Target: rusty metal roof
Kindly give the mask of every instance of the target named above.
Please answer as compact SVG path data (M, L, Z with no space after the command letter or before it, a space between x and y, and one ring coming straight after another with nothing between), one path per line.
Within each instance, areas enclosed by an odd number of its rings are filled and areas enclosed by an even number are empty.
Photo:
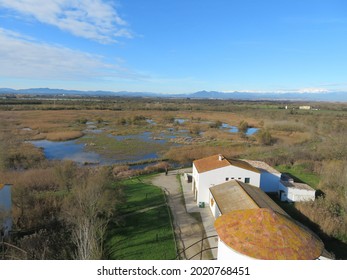
M315 259L319 257L324 249L324 245L320 239L311 231L289 217L277 213L270 209L262 208L257 209L239 210L230 212L217 218L214 225L220 238L227 246L240 253L256 259L282 260L296 260Z

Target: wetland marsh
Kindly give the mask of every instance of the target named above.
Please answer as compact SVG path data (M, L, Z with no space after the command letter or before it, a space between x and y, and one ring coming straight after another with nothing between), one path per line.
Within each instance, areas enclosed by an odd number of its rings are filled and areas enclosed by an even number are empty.
M35 103L20 99L10 103L0 100L0 177L2 181L13 185L12 201L13 229L26 234L25 238L19 238L16 244L35 254L46 254L44 258L72 258L73 245L67 228L71 228L71 221L61 210L74 200L78 191L85 191L94 197L92 185L104 178L111 182L101 195L102 199L114 198L104 211L117 217L117 207L124 205L124 188L129 188L121 183L124 178L135 178L139 175L165 171L169 164L191 166L193 160L219 153L231 158L243 158L263 161L288 173L315 188L319 193L324 194L311 203L297 203L285 206L292 215L317 233L336 257L346 259L347 225L347 205L345 193L347 182L346 158L347 108L345 103L311 103L318 110L298 110L300 103L288 103L289 110L285 109L286 103L278 102L254 102L211 100L196 100L100 98L80 101L54 100L45 99ZM42 252L34 246L36 241L53 240ZM116 195L106 195L111 189ZM41 229L34 234L29 233L34 229Z

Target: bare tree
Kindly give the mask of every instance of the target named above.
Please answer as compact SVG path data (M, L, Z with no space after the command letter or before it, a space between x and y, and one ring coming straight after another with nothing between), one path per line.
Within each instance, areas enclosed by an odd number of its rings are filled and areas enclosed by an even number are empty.
M74 183L67 203L65 209L66 218L71 227L72 237L72 241L76 247L75 258L83 260L90 259L101 259L103 255L103 248L104 238L108 223L113 213L113 209L115 208L116 194L112 193L110 186L110 174L109 170L103 169L91 171L85 169Z

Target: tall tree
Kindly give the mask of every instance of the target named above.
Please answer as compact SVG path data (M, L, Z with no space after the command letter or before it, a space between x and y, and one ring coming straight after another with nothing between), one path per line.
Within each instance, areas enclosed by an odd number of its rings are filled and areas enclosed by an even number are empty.
M75 258L80 260L95 259L102 259L103 255L103 246L106 229L109 221L112 216L117 197L110 186L111 182L110 172L106 167L98 170L90 170L84 169L77 179L74 183L65 208L66 218L71 227L72 237L72 241L76 247Z

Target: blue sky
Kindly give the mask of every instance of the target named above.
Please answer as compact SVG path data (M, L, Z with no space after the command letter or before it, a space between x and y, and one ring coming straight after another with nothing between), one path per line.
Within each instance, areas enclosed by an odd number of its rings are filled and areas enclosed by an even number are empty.
M0 87L22 88L41 87L87 90L138 91L170 93L187 93L202 90L272 92L323 92L347 90L347 1L341 0L204 0L0 0Z

